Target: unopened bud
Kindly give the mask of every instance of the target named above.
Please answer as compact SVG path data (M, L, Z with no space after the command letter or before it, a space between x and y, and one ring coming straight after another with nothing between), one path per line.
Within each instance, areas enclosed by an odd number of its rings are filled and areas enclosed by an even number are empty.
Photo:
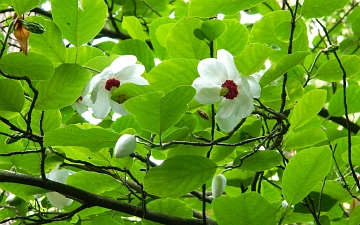
M136 145L136 139L134 135L127 134L123 134L118 140L115 146L114 152L114 156L118 158L122 158L128 156L132 153L134 152Z
M215 176L212 181L212 198L215 199L221 196L225 188L226 184L227 181L225 176L223 174L219 174Z

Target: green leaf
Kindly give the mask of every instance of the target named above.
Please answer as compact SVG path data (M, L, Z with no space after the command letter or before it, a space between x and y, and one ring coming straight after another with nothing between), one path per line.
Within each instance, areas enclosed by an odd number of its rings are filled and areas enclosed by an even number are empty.
M261 171L268 170L282 163L282 156L277 152L275 151L265 150L263 151L258 151L253 155L245 159L242 164L240 168L245 170L256 171ZM236 163L234 161L234 164L238 164Z
M39 0L11 0L12 5L15 10L15 12L19 15L23 14L35 8L40 5L41 1Z
M291 205L298 203L308 195L318 182L325 178L328 173L330 169L332 156L329 147L325 146L326 147L314 148L306 149L301 151L294 156L290 161L286 167L283 176L282 187L284 197L287 202Z
M122 24L122 28L128 31L129 35L134 39L138 39L144 41L145 41L145 37L144 33L143 28L138 18L134 16L124 16L123 19Z
M226 27L223 21L215 19L211 19L213 20L208 20L203 22L201 26L201 30L205 38L210 41L213 41L219 38L224 32Z
M347 22L351 24L351 27L354 34L358 37L360 36L360 8L358 7L356 7L350 14L347 18Z
M320 89L314 89L304 94L303 97L299 100L291 114L290 123L291 125L290 130L294 130L302 126L308 122L319 113L325 103L327 95L327 94L326 90Z
M167 58L167 54L166 49L160 42L159 39L161 39L166 40L167 32L165 37L163 36L158 36L157 31L159 27L165 24L169 24L171 23L175 24L176 22L176 20L169 18L160 17L153 20L150 25L149 30L150 30L149 33L150 38L153 45L156 56L158 58L161 60L163 60Z
M267 201L259 194L254 192L250 192L248 193L244 193L237 197L228 198L226 197L222 197L215 199L212 203L215 217L219 225L271 225L276 224L276 218L277 210Z
M168 215L175 216L183 218L192 218L193 212L192 214L192 210L185 202L178 199L157 199L148 203L146 206L147 209L162 213ZM150 225L159 224L154 222L153 222L146 220L141 222L144 225Z
M345 115L344 104L343 92L344 90L343 88L339 88L331 98L329 104L328 111L331 116L335 116L338 117ZM346 91L348 112L349 113L355 113L360 111L360 100L359 96L360 92L360 89L358 85L351 85L346 88Z
M89 0L73 1L51 0L52 13L53 19L61 31L63 35L69 42L78 47L93 39L100 31L103 27L105 23L108 11L107 10L107 6L104 1L100 0Z
M20 83L20 82L14 80L4 79L0 79L0 110L15 112L21 112L25 102L24 91Z
M177 156L166 160L160 165L149 170L145 177L144 184L144 188L147 193L163 197L179 197L199 187L211 178L215 173L217 166L213 161L205 157L192 155L193 156L185 155L183 156Z
M291 27L291 22L289 19L288 21L284 21L274 27L274 31L273 31L276 38L281 41L287 43L289 43L290 37L290 31L292 30L288 29ZM307 30L305 29L307 28L302 26L305 24L301 23L297 23L299 24L296 24L296 29L294 30L293 37L293 41L300 37L301 34L303 29Z
M42 128L45 134L46 133L52 131L60 127L61 125L62 120L62 116L59 110L48 110L44 113L43 117ZM41 134L39 121L42 116L42 111L34 109L32 113L31 127L33 132L40 135ZM20 117L17 118L19 124L22 129L26 129L27 125L25 121Z
M71 104L75 102L81 94L84 87L91 78L91 73L86 70L77 64L63 64L56 68L54 75L47 81L40 81L36 87L39 91L39 96L35 105L35 108L41 110L50 110L59 109Z
M305 129L298 132L292 134L287 138L285 140L284 145L287 150L291 150L311 146L321 142L327 140L327 137L325 133L322 129L318 128L308 128L310 129Z
M225 49L235 56L242 52L245 48L247 46L248 42L249 33L247 28L245 25L241 24L235 19L226 19L222 21L225 25L225 31L216 41L217 45L217 49Z
M120 223L114 219L110 217L102 216L95 216L97 217L93 217L95 218L91 220L91 224L89 225L97 225L101 224L112 225L119 225L124 223Z
M111 99L121 104L125 102L127 100L140 95L149 93L155 91L153 87L148 85L137 85L133 83L125 83L120 86L120 87L116 89L112 92Z
M295 52L291 54L285 55L277 61L272 64L271 66L265 73L262 77L259 83L261 87L263 87L274 81L281 76L303 61L308 54L310 54L310 52Z
M148 131L161 135L161 134L179 121L188 109L187 105L191 100L195 94L195 90L191 87L187 86L180 86L172 91L165 95L161 92L155 92L135 97L129 100L124 103L125 109L131 113L135 116L135 120L139 123L142 128Z
M349 225L358 225L360 222L360 207L355 207L351 213L350 216L349 221ZM355 199L354 201L356 201Z
M29 40L29 44L33 52L44 55L49 59L50 59L55 67L59 66L61 64L66 62L67 56L65 44L64 45L62 35L59 29L54 22L50 20L46 20L38 16L27 17L27 20L38 22L44 26L46 30L43 34L36 34L34 33L30 35Z
M291 20L291 16L289 12L283 10L279 10L266 14L260 21L255 22L250 32L249 41L251 43L257 43L266 44L269 46L277 46L281 49L273 56L276 61L281 56L288 54L288 47L289 45L288 40L284 41L283 42L284 38L278 38L283 36L276 36L275 33L276 27L280 24ZM306 25L304 21L301 18L296 22L295 33L300 33L298 38L292 42L292 52L303 51L308 51L308 39ZM290 23L289 26L285 29L290 30ZM285 30L284 25L286 24L282 25Z
M95 151L107 147L114 147L116 143L120 136L118 133L105 129L95 126L87 124L81 125L71 125L61 128L55 130L51 132L45 134L44 139L44 146L77 146L89 148L90 150Z
M81 46L77 48L73 47L69 48L67 48L67 62L70 63L76 63L80 65L84 65L85 64L96 57L103 56L105 56L104 55L103 51L98 48L93 47L89 46ZM106 58L111 58L110 56Z
M240 54L234 57L234 62L237 68L242 75L249 75L254 74L254 73L259 71L264 64L268 57L276 51L272 48L266 46L266 45L255 43L256 44L251 44L247 46L246 47Z
M308 18L318 18L331 15L333 12L342 8L350 1L348 0L305 0L301 9L301 13L303 17Z
M39 194L46 193L46 190L40 188L27 185L13 183L9 183L1 182L0 184L0 188L9 192L10 192L18 197L19 197L25 200L26 201L34 200L34 195Z
M156 37L158 41L161 46L166 47L166 40L168 35L170 31L175 25L177 23L167 23L169 24L164 24L159 26L156 31Z
M337 82L342 80L343 75L343 71L340 66L337 60L335 58L328 61L321 65L321 67L317 70L316 77L317 79L329 82ZM359 73L360 71L359 67L358 66L360 63L360 57L359 57L355 55L345 55L341 57L340 56L341 63L344 68L346 72L346 77L349 78Z
M202 59L210 57L210 53L209 48L206 42L195 37L194 32L195 29L200 29L202 24L202 20L195 18L181 18L176 24L170 31L167 38L166 43L167 51L169 58L177 58L198 59Z
M197 71L197 67L199 62L198 60L188 59L184 59L178 58L180 59L172 59L166 60L162 62L150 71L146 78L152 87L153 86L156 90L160 90L166 93L182 85L191 85L193 82L199 75Z
M105 174L103 174L87 171L80 171L68 177L66 181L66 184L70 185L95 194L99 194L103 193L107 191L111 191L119 187L120 183L115 179L109 175Z
M189 7L189 16L202 17L211 17L220 13L227 15L232 15L241 10L248 9L264 1L262 0L192 0Z
M45 80L51 77L54 71L54 67L52 63L46 56L30 52L26 56L21 52L16 52L14 53L10 53L3 56L0 60L0 68L3 72L13 76L20 77L26 76L33 80Z
M353 166L360 166L360 146L359 144L357 145L352 145L351 148L351 154ZM348 159L348 153L347 151L345 152L341 155L342 160L346 163L348 164L349 160Z
M124 55L135 55L140 62L145 66L147 72L148 72L155 66L153 53L145 42L137 39L131 39L129 40L125 40L120 42L116 45L114 47L111 53L111 54Z

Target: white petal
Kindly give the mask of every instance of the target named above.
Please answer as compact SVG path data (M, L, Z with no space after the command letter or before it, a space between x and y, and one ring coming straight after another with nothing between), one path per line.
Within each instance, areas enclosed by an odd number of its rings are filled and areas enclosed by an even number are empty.
M109 102L111 109L116 113L120 115L124 115L122 116L128 115L128 113L125 109L123 104L120 104L110 99Z
M217 119L218 118L224 119L236 114L236 109L238 108L237 103L239 103L235 101L236 98L232 100L230 99L223 98L219 105L219 109L216 115Z
M224 132L229 132L233 130L237 124L238 120L238 119L235 118L235 115L231 115L230 117L224 119L218 118L217 117L217 122L221 130L226 131Z
M80 114L81 114L87 111L88 109L87 105L85 104L81 101L80 102L76 102L71 106L74 106L75 110Z
M236 110L235 111L235 117L239 119L245 118L249 116L252 113L254 105L253 104L253 100L252 96L247 95L247 93L243 92L239 92L239 95L233 100L235 100L235 104L238 106Z
M223 49L217 51L217 59L221 62L222 62L228 72L228 79L233 80L237 80L240 75L234 63L233 56L227 51Z
M197 101L202 104L212 104L217 102L221 100L223 97L218 94L219 90L220 90L220 86L216 86L213 84L208 82L201 78L196 78L192 85L196 90L196 94L194 98Z
M119 56L118 58L114 60L110 66L111 70L115 73L121 70L126 67L131 65L136 64L137 60L136 56L132 55L122 55L124 56Z
M93 89L96 84L100 81L101 77L102 74L98 74L93 77L92 78L87 84L84 88L81 95L84 96L90 93Z
M138 64L134 64L126 67L114 74L114 77L122 82L124 82L128 80L131 80L135 78L139 77L144 73L145 69L146 68L142 65Z
M247 80L244 76L240 76L240 78L236 84L238 85L238 90L239 92L242 91L246 93L248 94L246 95L250 95L251 94L250 87L250 86Z
M110 92L103 88L100 88L97 93L97 98L95 102L92 106L93 112L95 116L99 119L101 119L105 118L108 114L110 110L110 106L109 102L110 96Z
M73 201L72 199L67 198L64 196L56 192L48 192L50 193L46 193L46 195L49 201L53 206L58 208L61 209L66 206L70 205Z
M70 170L64 169L58 169L59 165L57 165L54 169L50 171L51 172L47 174L47 178L50 180L65 184L68 176L74 174L74 172Z
M211 81L211 82L220 86L228 79L228 76L227 71L224 65L219 60L211 58L209 58L203 60L199 62L198 67L198 72L202 78Z
M251 76L247 76L244 78L246 78L248 82L250 87L250 91L253 97L254 98L258 98L260 97L261 89L260 85L259 84L255 79L255 78Z

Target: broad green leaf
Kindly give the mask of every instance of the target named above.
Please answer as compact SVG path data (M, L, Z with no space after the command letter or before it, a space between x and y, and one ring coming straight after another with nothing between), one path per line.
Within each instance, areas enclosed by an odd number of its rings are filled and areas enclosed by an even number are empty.
M107 10L107 6L104 1L100 0L89 0L73 1L51 0L52 15L54 21L61 31L63 35L69 42L78 47L93 39L100 31L103 27L105 23L108 12Z
M125 83L121 85L120 86L120 87L113 91L112 94L111 99L121 104L125 102L127 100L140 95L149 93L155 91L153 87L148 85L138 85L131 83Z
M343 92L344 90L343 88L339 88L331 98L329 104L328 111L331 116L334 116L339 117L345 115L344 104ZM359 99L360 91L360 87L357 85L351 85L346 88L347 103L348 111L349 114L352 113L360 112L360 97Z
M201 29L202 20L195 18L181 18L176 24L170 31L167 37L166 43L167 53L170 58L177 58L198 59L202 59L210 57L210 51L208 46L206 42L195 37L194 32L195 29Z
M261 171L268 170L282 163L282 157L278 152L274 151L266 150L263 151L258 151L253 155L252 155L244 160L243 161L240 168L245 170L256 171ZM236 163L234 160L234 164L239 164L237 163Z
M20 83L20 82L14 80L4 79L0 79L0 110L6 111L17 112L21 112L25 102L24 91Z
M282 23L291 20L291 16L289 12L283 10L279 10L266 14L260 21L255 22L250 32L249 41L251 43L257 43L266 44L269 46L277 46L281 49L277 53L272 56L276 61L281 56L288 54L288 49L289 45L288 40L284 41L283 42L284 38L275 35L275 31L277 26ZM301 18L296 21L295 33L300 33L297 39L292 42L292 52L303 51L308 51L308 41L306 25L304 21ZM287 30L290 30L290 24L288 24ZM301 30L300 32L297 30Z
M357 145L352 145L351 148L351 154L353 166L360 166L360 146L359 144ZM342 154L342 160L348 164L349 160L348 159L348 153L347 151Z
M273 31L276 38L281 41L287 43L289 43L290 37L290 32L291 22L289 19L288 21L284 21L274 27L274 31ZM303 29L306 29L306 27L302 27L305 25L303 23L300 23L296 24L296 29L294 30L293 37L293 41L300 37L301 34Z
M351 213L350 216L349 221L349 225L356 225L360 224L360 207L355 207ZM354 201L356 201L355 198Z
M192 155L186 155L182 156L177 156L166 160L160 165L149 170L145 177L144 184L144 190L148 193L163 197L179 197L198 188L212 177L215 173L217 166L213 161L205 157Z
M197 67L199 62L198 60L188 59L170 59L162 62L150 71L146 78L152 87L153 86L156 90L160 90L166 93L174 89L179 86L184 85L191 85L193 82L199 75L197 71Z
M40 5L41 1L42 0L11 0L12 5L15 10L15 12L19 15L23 14L35 8Z
M3 72L13 76L20 77L26 76L33 80L45 80L51 77L54 71L54 67L52 63L46 56L30 52L26 56L21 52L13 52L15 53L10 53L3 56L0 60L0 68Z
M159 26L156 31L156 36L157 40L162 47L166 47L166 40L168 35L170 31L175 25L177 23L168 23Z
M294 130L302 126L308 122L319 113L323 106L326 100L327 94L326 90L320 89L314 89L304 94L303 96L298 102L295 106L293 111L292 112L290 120L290 124L291 124L290 130Z
M192 210L185 202L178 199L157 199L148 203L146 206L147 209L151 210L168 215L175 216L183 218L192 218L193 215ZM159 223L152 222L147 220L145 220L141 222L144 225L154 225Z
M39 96L35 105L35 108L41 110L50 110L59 109L71 104L75 102L81 94L82 90L91 78L91 73L86 70L80 66L76 64L63 64L56 68L53 76L47 81L40 81L36 87L39 92Z
M351 27L354 34L358 37L360 36L360 8L358 7L356 7L350 14L347 18L347 22L351 24Z
M265 73L262 77L259 83L260 83L261 87L263 87L274 81L281 76L303 61L308 54L310 54L310 52L294 52L294 53L286 55L285 55L277 61L272 64L271 66Z
M52 131L60 127L61 125L62 120L62 116L59 110L47 110L43 115L42 128L45 134L46 133ZM42 111L34 109L32 113L31 127L33 132L40 135L41 134L39 121L42 116ZM26 130L27 126L26 122L19 116L17 119L19 124L22 129Z
M244 50L248 43L249 32L246 26L241 24L237 20L233 19L225 19L223 21L225 25L225 31L216 41L217 45L217 49L225 49L235 56L242 52Z
M34 199L34 195L39 194L46 193L47 191L43 189L40 188L27 185L22 185L14 183L2 182L0 184L0 188L3 190L5 190L25 200L25 201L29 201Z
M119 225L124 223L120 223L114 219L110 217L104 216L95 216L97 217L93 217L95 218L91 220L91 224L89 225L97 225L101 224L112 225Z
M254 74L254 73L259 71L264 64L268 57L276 51L272 48L266 46L266 45L255 43L256 44L251 44L247 46L246 47L240 54L234 57L234 62L237 68L242 75L249 75Z
M216 199L212 202L214 213L216 220L219 225L271 225L276 224L276 219L277 209L275 208L259 194L255 192L251 192L245 193L237 197L227 198L229 197L221 197Z
M44 55L51 60L55 68L61 64L66 62L67 56L65 44L64 45L62 35L59 29L53 21L44 19L38 16L27 17L27 20L36 21L44 26L46 30L43 34L38 34L34 33L30 35L29 40L29 44L33 52Z
M99 194L103 193L107 191L111 191L119 187L120 183L115 179L109 175L105 174L95 173L97 172L83 171L79 171L81 172L77 172L74 174L69 176L66 180L66 184L73 186L92 193Z
M290 161L286 167L283 175L282 186L283 194L286 201L291 205L298 203L308 195L318 182L325 178L328 173L330 169L332 157L329 147L325 146L326 147L314 148L306 149L301 151L294 156Z
M157 58L158 58L161 60L163 60L167 58L167 54L166 49L158 40L160 37L158 37L157 33L157 29L162 25L172 23L176 24L176 20L169 18L159 17L161 18L157 18L151 22L149 29L149 35L154 48L155 53ZM164 37L162 37L161 38L166 40L166 36Z
M69 48L67 48L67 62L70 63L76 63L80 65L84 65L85 64L96 57L103 56L104 56L104 52L99 49L94 47L88 46L81 46L77 48L73 47Z
M288 151L300 148L302 148L314 145L323 141L327 140L327 137L325 133L322 129L318 128L308 128L310 129L305 129L298 132L292 134L288 137L285 140L284 144L285 150L289 150Z
M350 0L305 0L302 6L301 11L302 16L306 18L319 18L324 16L328 16L335 11L340 9L344 7L349 1Z
M189 11L189 16L202 17L210 17L216 15L220 13L227 15L231 15L241 10L248 9L264 1L265 0L193 0L190 2Z
M126 30L133 39L138 39L144 41L145 41L145 34L143 30L144 30L138 18L134 16L124 16L123 19L122 24L122 28Z
M317 79L329 82L337 82L342 80L343 75L343 71L340 66L337 60L338 59L331 59L323 64L317 71L316 76ZM360 69L358 65L360 64L360 57L359 57L355 55L345 55L341 57L340 56L341 63L344 68L345 69L347 78L349 78L354 75L358 74L360 71Z
M97 73L102 71L103 70L107 67L111 65L111 64L115 59L119 57L118 55L112 55L108 56L97 56L91 59L84 64L83 65L84 69L85 68L94 74L98 74ZM90 68L92 69L89 69ZM96 72L97 71L99 72Z
M145 42L137 39L131 39L129 40L125 40L120 42L116 45L114 47L111 53L111 54L124 55L135 55L140 62L145 66L147 72L148 72L155 66L153 53Z
M84 125L69 125L65 127L57 129L51 132L45 134L44 141L44 146L77 146L84 147L88 148L93 151L96 151L102 148L109 147L114 147L116 143L120 136L118 133L92 125L82 124Z
M208 20L203 22L201 26L201 30L205 38L210 41L213 41L217 39L224 33L225 29L226 29L225 24L223 21L215 19L211 19L213 20Z
M182 117L188 109L187 105L191 100L195 94L195 90L191 87L187 86L181 86L163 96L163 92L155 92L147 94L132 98L124 103L125 109L135 116L135 119L143 129L160 135L169 128L177 123Z

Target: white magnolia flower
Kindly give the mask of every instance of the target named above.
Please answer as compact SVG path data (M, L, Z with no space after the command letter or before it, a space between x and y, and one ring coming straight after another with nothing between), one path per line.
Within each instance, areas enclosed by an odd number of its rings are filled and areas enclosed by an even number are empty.
M136 147L136 139L134 135L127 134L123 134L118 140L115 146L114 151L114 156L118 158L122 158L127 156L134 152L134 151Z
M47 192L46 195L51 205L60 209L71 204L72 204L73 200L66 197L56 192ZM51 172L47 174L47 178L50 180L65 184L66 182L67 177L75 173L73 171L65 169L58 169L59 165L57 165Z
M132 83L140 85L148 85L147 80L141 76L145 70L145 66L138 64L136 64L137 60L136 56L130 55L125 55L119 57L113 61L111 65L103 70L100 74L95 75L85 88L83 92L91 92L91 100L93 104L92 106L93 112L97 118L101 119L107 116L111 108L116 113L123 115L128 114L123 105L116 102L110 99L112 92L116 89L122 84L127 83Z
M247 117L252 113L254 105L252 99L260 97L261 88L257 81L251 76L242 76L237 70L233 60L233 56L227 51L222 49L217 51L217 59L212 58L208 58L201 61L198 66L198 72L201 76L195 80L192 85L196 90L195 100L202 104L212 104L220 102L216 116L218 124L222 130L229 132L235 127L239 119Z
M88 107L93 105L90 99L90 95L83 95L85 96L80 96L76 101L76 102L71 105L73 109L74 110L78 112L79 114L83 114L84 112L88 111Z

